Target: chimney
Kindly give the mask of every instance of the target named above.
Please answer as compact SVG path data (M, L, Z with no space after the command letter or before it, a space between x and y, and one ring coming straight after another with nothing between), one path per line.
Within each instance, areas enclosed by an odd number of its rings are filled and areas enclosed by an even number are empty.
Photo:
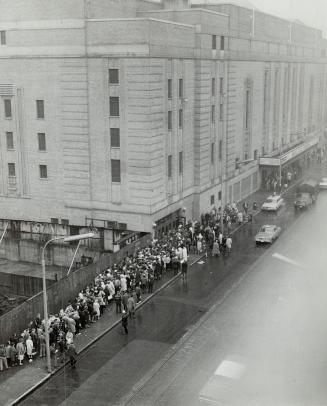
M164 9L175 10L179 10L186 9L190 8L190 0L162 0L163 7Z

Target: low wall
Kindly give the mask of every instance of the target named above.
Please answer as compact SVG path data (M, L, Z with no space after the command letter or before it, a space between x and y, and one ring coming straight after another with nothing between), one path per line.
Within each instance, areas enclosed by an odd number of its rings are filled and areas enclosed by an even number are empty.
M0 290L2 294L7 295L13 295L29 297L33 296L40 292L43 288L41 278L29 276L0 272ZM52 285L56 281L52 280L47 281L48 286Z
M69 300L73 300L77 296L78 292L94 281L95 276L107 268L114 263L119 263L125 257L134 253L137 249L142 248L148 245L151 239L151 235L146 235L139 240L123 248L116 253L102 255L97 262L72 272L68 277L63 278L57 282L53 283L47 290L48 298L48 310L49 314L57 314L61 308L66 308ZM0 343L5 343L11 335L15 332L19 333L25 329L30 321L39 313L43 316L43 296L42 291L25 302L9 312L0 317Z

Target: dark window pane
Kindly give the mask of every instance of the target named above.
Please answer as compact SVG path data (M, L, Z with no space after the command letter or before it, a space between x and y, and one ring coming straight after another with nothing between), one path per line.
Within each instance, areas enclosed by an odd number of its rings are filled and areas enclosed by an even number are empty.
M219 119L222 120L223 120L223 105L221 102L219 112Z
M215 105L212 105L211 112L211 120L213 124L215 121Z
M213 205L214 203L214 195L211 195L210 200L210 204Z
M11 176L16 176L15 169L15 163L8 163L8 175Z
M168 99L172 99L172 79L168 79Z
M215 79L216 78L212 78L212 96L215 96L216 91L215 86L216 88Z
M220 50L224 50L225 46L225 38L226 37L222 36L220 38Z
M218 200L221 200L222 196L222 192L220 191L219 190L218 196Z
M110 141L111 147L120 147L120 129L118 128L110 128Z
M121 182L121 175L120 160L112 159L111 162L112 181L113 182Z
M183 172L183 152L181 152L183 151L179 152L179 174L182 174Z
M179 79L179 98L183 98L183 79Z
M39 151L46 151L46 142L45 133L38 133L38 147Z
M41 119L45 117L44 112L44 100L36 100L37 114L37 118Z
M220 94L223 95L223 79L221 76L220 81Z
M119 116L119 97L110 97L110 116Z
M5 118L11 118L12 116L12 112L11 99L4 99Z
M171 178L172 176L172 155L169 155L168 158L168 178Z
M222 140L220 140L219 143L219 158L221 161L222 157Z
M119 70L117 69L109 69L109 83L112 84L119 84Z
M179 128L182 129L183 127L183 111L181 108L179 111Z
M47 165L39 165L40 174L40 178L47 178Z
M11 132L6 132L6 141L7 149L14 149L13 133Z
M213 143L211 143L211 162L213 165L214 161L214 148L215 144Z
M215 51L216 47L217 39L216 35L212 35L212 49L214 49Z
M168 111L168 130L172 130L172 111Z
M6 45L6 31L0 31L0 41L1 45Z

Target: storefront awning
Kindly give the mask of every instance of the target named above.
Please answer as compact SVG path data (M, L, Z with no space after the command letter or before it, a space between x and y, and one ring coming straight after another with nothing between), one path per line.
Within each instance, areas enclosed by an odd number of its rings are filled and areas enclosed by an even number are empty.
M259 165L262 166L278 166L283 165L288 162L294 158L298 157L300 155L304 152L308 150L319 142L319 136L317 136L312 139L308 141L304 142L292 149L276 157L260 157L259 161Z

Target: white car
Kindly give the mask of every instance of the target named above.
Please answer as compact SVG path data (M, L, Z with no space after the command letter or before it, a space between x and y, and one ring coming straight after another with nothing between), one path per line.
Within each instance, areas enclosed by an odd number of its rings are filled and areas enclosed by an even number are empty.
M265 225L260 228L260 229L256 236L255 235L255 240L256 244L263 243L273 243L274 240L277 239L280 234L282 228L275 225Z
M327 189L327 178L322 178L319 183L319 188L322 189Z
M279 195L270 195L263 204L261 208L263 209L261 210L272 211L276 211L282 206L284 202L283 198Z

